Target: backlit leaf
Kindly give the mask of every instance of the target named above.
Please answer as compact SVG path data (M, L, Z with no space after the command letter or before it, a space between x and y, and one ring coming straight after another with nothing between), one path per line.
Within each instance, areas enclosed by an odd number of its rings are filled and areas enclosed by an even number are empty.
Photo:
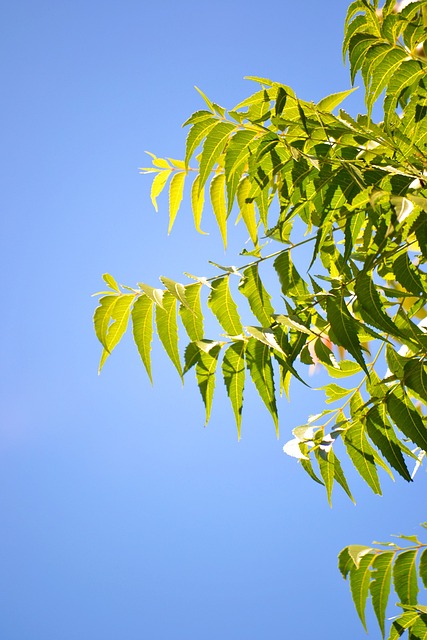
M416 604L417 600L418 587L417 580L416 565L417 549L413 550L410 550L399 553L395 561L393 569L393 579L394 587L399 598L403 604Z
M370 584L370 590L372 599L372 603L381 631L383 638L385 635L385 619L386 609L390 592L391 577L392 571L392 564L394 556L393 552L386 551L376 556L372 563L373 572L372 573L372 580Z
M254 264L243 271L243 278L239 284L239 290L248 300L252 312L264 328L271 325L274 310L270 302L271 297L265 289L260 277L258 264Z
M101 356L98 373L100 373L106 360L121 339L126 330L130 314L130 309L132 304L135 299L135 295L125 294L117 297L116 303L111 309L111 324L109 324L105 337L105 347Z
M245 347L245 341L235 341L225 350L222 366L222 371L227 393L231 403L237 425L238 437L240 440L241 417L243 406L243 395L245 379L245 363L244 359Z
M179 312L183 325L191 341L195 341L202 340L204 336L203 317L200 300L200 293L202 285L199 281L195 283L185 286L185 293L186 305L180 305Z
M169 291L165 291L163 298L163 307L156 305L155 315L157 332L165 350L178 372L181 378L183 374L179 356L178 343L177 310L177 300Z
M237 307L231 295L229 287L229 277L225 276L212 281L212 289L208 299L208 304L220 324L228 335L235 336L242 334L243 328L238 314Z
M133 307L132 312L133 336L139 353L150 380L152 383L151 362L151 346L153 331L153 302L147 295L140 295L137 299Z
M275 392L273 370L270 353L270 347L252 337L247 341L246 356L246 363L250 373L253 382L261 398L271 415L275 425L277 438L279 435L279 428Z
M220 231L224 247L225 249L227 246L227 213L225 195L225 175L221 173L213 177L210 184L210 197L213 211Z
M175 172L171 179L170 183L169 192L169 220L168 233L170 233L172 229L175 219L181 203L182 202L184 185L186 175L185 172Z

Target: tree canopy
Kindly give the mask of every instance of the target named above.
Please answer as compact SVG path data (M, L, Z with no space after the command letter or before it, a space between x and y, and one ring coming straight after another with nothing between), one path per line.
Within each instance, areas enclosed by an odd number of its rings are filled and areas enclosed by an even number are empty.
M403 3L400 10L389 0L380 8L377 0L355 0L348 9L344 30L343 55L349 59L351 82L360 76L365 88L366 113L352 116L339 106L354 88L329 95L316 103L300 99L289 86L263 78L249 77L258 86L255 92L228 111L198 90L205 104L184 123L188 128L184 160L151 156L152 164L141 172L153 175L151 198L155 209L162 190L169 191L169 233L182 206L185 183L191 179L191 208L196 230L202 232L202 216L208 199L225 248L230 222L244 224L250 243L241 252L238 267L211 262L213 269L203 277L187 274L185 283L160 276L161 286L139 282L137 287L120 286L110 274L103 275L109 291L103 291L94 318L95 332L103 347L100 370L131 322L134 341L151 381L151 347L155 325L161 344L182 379L193 369L209 422L217 378L224 382L240 438L245 385L251 381L279 433L279 395L292 396L292 383L309 386L308 368L321 367L333 380L323 387L327 408L295 428L284 448L316 482L324 485L330 503L335 482L353 499L345 468L351 463L374 493L381 494L379 468L410 483L427 450L426 407L427 399L427 274L423 267L427 261L427 60L423 45L426 38L427 0ZM412 638L427 638L427 608L417 604L417 553L420 557L419 574L427 587L427 553L423 544L410 535L408 547L347 547L340 555L340 571L350 579L353 598L363 623L365 603L369 590L382 633L392 578L404 611L392 625L389 638L398 638L408 628ZM210 312L221 326L220 335L205 335L204 321ZM177 336L185 331L189 342L181 353ZM381 122L372 120L373 105L382 106ZM280 290L280 305L275 304L268 290ZM235 300L252 315L247 324ZM346 457L342 467L336 449ZM309 254L307 271L300 268Z

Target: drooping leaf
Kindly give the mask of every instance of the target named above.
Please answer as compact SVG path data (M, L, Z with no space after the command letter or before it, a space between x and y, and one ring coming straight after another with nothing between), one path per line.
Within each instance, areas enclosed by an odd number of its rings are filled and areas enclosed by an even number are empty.
M274 310L270 302L271 297L265 289L260 277L258 264L254 264L243 271L243 278L239 284L239 290L248 300L252 312L264 328L271 325Z
M401 332L385 311L381 302L377 287L372 279L368 274L361 272L356 279L355 290L359 304L369 316L374 326L385 332L395 336L401 337Z
M179 312L183 325L191 341L195 341L202 340L204 336L203 317L200 300L200 293L202 285L199 281L195 283L185 286L185 295L186 305L180 305Z
M396 279L407 291L411 292L416 296L425 295L423 284L420 276L406 252L397 257L393 264L393 268Z
M210 186L210 196L212 207L221 235L224 247L225 249L227 246L227 213L225 197L225 176L223 172L215 176L211 181Z
M422 580L422 582L425 588L427 588L427 549L424 549L421 554L419 564L419 573Z
M388 600L390 592L390 588L392 571L392 565L394 553L389 551L385 551L375 556L372 565L373 570L372 575L372 580L370 584L370 591L372 599L372 605L374 610L381 630L383 639L385 635L385 617Z
M255 208L254 202L249 197L251 189L251 185L248 179L244 178L240 182L237 189L237 199L241 215L247 229L252 242L256 247L258 243L258 232Z
M417 549L400 552L395 561L393 569L393 582L395 590L400 600L404 604L416 604L417 600L418 587L417 578L416 567Z
M273 265L279 277L282 291L285 296L296 297L307 296L309 292L307 285L294 266L292 262L291 256L289 251L283 251L274 261Z
M413 442L423 450L427 450L427 429L419 413L417 412L408 396L401 387L396 387L387 397L387 408L391 417L399 429Z
M201 222L204 205L204 188L199 189L199 184L200 178L198 173L196 177L193 182L191 190L191 199L194 225L197 231L202 234L206 233L200 229Z
M185 172L176 172L173 176L170 182L169 193L169 219L168 234L170 234L183 197L183 193L186 174Z
M355 467L361 476L371 488L374 493L381 495L381 489L375 462L374 452L368 441L364 432L363 424L360 422L356 422L349 428L343 432L343 441L346 447L347 452Z
M344 295L329 296L326 303L327 315L333 332L333 340L340 346L344 347L354 358L364 371L368 374L368 370L364 360L358 336L356 323L347 308L344 297Z
M104 273L102 276L103 279L111 289L115 291L120 294L121 293L120 288L117 282L114 278L114 277L107 273Z
M148 375L151 382L153 382L151 368L151 346L153 331L153 301L146 295L140 295L133 306L132 313L133 337L139 353Z
M367 630L366 625L365 612L367 596L368 596L371 577L371 566L374 556L372 553L366 553L361 558L358 568L350 571L350 584L353 601L357 612L365 630Z
M331 507L332 505L332 492L335 475L334 465L335 459L332 450L328 451L319 448L315 450L315 454L319 465L320 474L324 483L326 489L328 502Z
M123 294L118 296L116 302L111 309L111 324L109 324L105 337L105 347L101 356L98 372L100 373L107 358L120 341L126 330L130 314L130 308L136 296L129 294Z
M246 353L246 363L250 373L253 382L261 398L271 415L276 429L276 435L279 436L279 427L275 393L275 389L273 371L270 352L270 347L251 336L247 342Z
M222 366L222 371L227 393L231 403L237 425L238 437L240 440L241 418L243 406L243 395L245 380L245 362L244 358L245 348L245 342L241 340L232 343L225 351Z
M229 277L225 276L212 281L212 289L208 299L208 304L220 324L228 335L233 336L237 336L241 334L243 329L238 313L236 305L231 295L229 287Z
M368 435L372 441L392 467L406 480L410 483L411 477L404 460L400 443L388 419L384 405L377 405L368 411L366 418L366 427Z
M236 128L233 124L226 122L217 122L211 130L207 133L202 152L199 165L199 170L200 180L199 189L201 189L205 183L212 169L220 156L231 133Z
M210 416L215 385L215 374L221 345L214 342L209 350L200 350L199 358L196 364L196 375L197 381L202 398L205 405L205 425L208 423Z
M168 179L172 172L171 170L161 170L154 178L152 183L151 192L151 200L155 210L158 211L157 199L163 190L166 185Z
M163 308L156 304L156 311L155 315L157 332L165 350L178 372L181 378L183 374L179 356L178 343L177 308L177 299L167 290L163 296Z
M109 296L104 296L99 299L99 305L96 309L94 315L94 328L97 337L105 349L108 349L107 342L107 333L109 325L110 324L114 307L118 301L119 296L113 295L107 295Z

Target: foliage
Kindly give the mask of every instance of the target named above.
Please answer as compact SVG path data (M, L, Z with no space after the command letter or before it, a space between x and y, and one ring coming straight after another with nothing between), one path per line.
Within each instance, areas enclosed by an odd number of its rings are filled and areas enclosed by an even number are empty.
M423 267L427 261L427 97L425 41L427 18L427 0L417 0L396 11L395 0L387 0L380 10L377 0L356 0L348 7L342 52L348 57L352 83L359 73L364 84L367 113L353 117L339 106L353 89L329 95L316 104L300 99L289 86L263 78L249 77L259 88L228 112L200 92L206 106L192 114L185 124L189 128L184 161L151 156L152 166L141 170L153 175L151 198L156 211L159 194L169 186L169 233L182 203L186 181L191 180L191 204L195 228L200 234L204 208L208 198L225 248L229 223L234 220L244 225L252 248L243 250L240 267L214 264L215 274L201 277L185 274L191 282L181 283L162 276L159 288L140 282L137 288L119 285L110 274L103 275L109 290L102 293L94 318L95 330L103 348L99 370L124 334L131 319L134 340L151 381L151 353L154 325L165 351L182 379L193 368L209 422L217 376L223 379L240 436L245 384L250 379L279 432L279 394L289 395L291 380L307 385L307 369L318 367L335 380L322 387L328 407L293 430L293 438L283 447L314 480L324 485L330 503L335 482L353 499L344 470L337 455L340 448L373 492L381 495L379 468L411 482L410 462L418 468L427 449L425 405L427 401L427 274ZM424 627L427 610L416 606L415 555L424 546L414 540L415 548L348 548L340 555L341 570L349 579L359 615L364 623L364 605L369 589L383 635L385 609L391 576L405 611L393 624L391 639L411 627L411 638L427 637ZM203 323L209 310L217 320L223 333L208 339ZM235 304L236 295L254 317L247 325ZM400 581L411 558L409 594L405 595ZM181 324L189 339L182 355L177 342ZM373 122L371 110L381 100L383 121ZM422 551L420 570L424 585L427 555ZM307 274L296 267L305 259L310 248ZM280 303L267 291L266 282L274 295L280 287Z
M393 619L388 640L396 640L408 630L410 639L419 640L427 638L427 606L418 603L417 599L419 588L417 573L421 579L422 585L427 589L427 544L423 543L415 536L397 535L405 544L400 546L393 542L375 543L375 547L359 545L351 545L344 548L339 555L339 569L344 578L349 578L353 600L358 614L366 631L365 611L367 598L371 595L372 605L384 639L385 635L385 619L388 602L392 585L400 601L398 605L404 611ZM426 529L427 523L421 525Z

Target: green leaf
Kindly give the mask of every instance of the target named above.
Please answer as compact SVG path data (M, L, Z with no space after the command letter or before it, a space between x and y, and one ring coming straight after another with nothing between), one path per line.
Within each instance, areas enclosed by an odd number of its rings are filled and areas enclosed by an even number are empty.
M238 314L237 307L231 295L229 287L229 276L224 276L213 281L211 292L208 299L208 305L223 328L226 333L231 336L237 336L242 334L243 328Z
M237 199L240 212L252 242L256 247L258 243L258 233L256 215L254 202L248 198L251 190L251 182L245 177L239 184L237 190Z
M225 197L225 174L221 173L213 177L210 184L210 197L213 211L220 231L224 247L225 250L227 246L227 213Z
M183 197L184 184L185 180L186 174L185 172L175 172L170 182L169 193L169 219L168 234L170 234L178 211Z
M191 311L191 308L187 300L186 291L185 286L180 283L174 281L164 276L160 276L160 280L165 286L168 291L184 306Z
M187 137L186 142L185 165L187 169L190 160L194 152L209 133L218 122L218 120L212 116L210 119L205 119L194 124L191 128Z
M343 432L342 437L348 454L358 472L375 494L381 495L382 493L375 462L375 454L366 437L362 423L356 422L349 428Z
M426 366L419 360L411 360L404 365L404 384L411 389L422 402L427 403L427 375Z
M355 321L348 311L345 301L344 296L337 293L337 295L328 297L326 303L327 313L327 317L333 332L333 341L340 346L344 347L354 358L364 371L369 375L363 356L357 332L357 326Z
M402 433L418 446L425 451L427 450L427 430L422 418L413 405L411 401L401 387L397 387L394 391L390 392L386 400L388 412L396 425L402 432Z
M331 383L325 386L319 388L325 392L326 398L326 402L331 403L335 402L345 397L354 391L354 389L347 389L340 386L334 383Z
M332 450L328 453L333 455L334 461L334 478L337 483L341 486L352 502L355 504L355 501L350 490L339 460Z
M187 304L179 307L179 312L182 322L190 340L195 341L202 340L204 335L203 317L200 300L200 293L202 285L199 281L195 283L185 286L185 296Z
M199 388L205 407L206 414L205 417L205 425L208 423L210 416L215 385L215 375L219 353L222 345L214 342L208 351L200 350L199 358L196 364L196 375Z
M212 112L215 112L215 109L212 102L210 100L204 93L203 91L196 86L194 87L196 90L198 92L205 102L209 108Z
M395 590L400 600L404 604L416 604L417 600L418 586L417 581L416 564L417 550L409 550L400 553L396 558L393 569L393 581Z
M419 616L418 612L410 612L406 613L394 620L389 635L388 640L396 640L404 634L405 630L411 628L417 620ZM411 638L411 640L419 640L415 639Z
M400 330L385 312L382 305L376 284L368 274L361 272L356 279L355 287L355 291L359 305L365 310L371 320L373 325L386 333L399 337L402 335Z
M179 356L178 343L177 310L177 300L169 291L165 291L163 298L163 307L156 305L156 322L157 332L165 350L178 372L182 379L183 374Z
M345 98L356 90L356 87L348 90L332 94L320 100L317 104L317 109L324 111L331 111L337 107Z
M172 172L171 170L162 170L155 176L152 183L151 192L151 200L156 212L158 211L157 198L160 195L164 188L168 179Z
M334 467L335 457L333 454L332 450L328 451L321 449L315 449L315 453L319 466L320 474L323 480L326 489L328 502L332 508L332 492L335 475Z
M383 639L385 635L385 616L390 590L392 570L392 564L394 556L393 552L386 551L377 555L372 562L373 573L372 571L372 580L370 584L370 591L372 599L372 605L374 610L381 630Z
M427 549L424 549L421 554L419 564L419 573L423 583L424 587L427 588Z
M138 283L138 285L143 292L158 306L163 307L163 298L165 291L161 289L152 287L143 283Z
M205 183L212 169L223 151L231 132L235 129L235 125L225 122L217 122L213 128L207 133L200 160L199 167L200 182L199 187L201 189Z
M227 214L231 212L232 207L238 185L240 181L243 172L247 164L250 153L250 144L258 133L252 130L242 130L237 132L231 137L225 153L225 172L227 187L227 197L228 201Z
M361 558L358 568L350 571L350 584L353 601L357 612L365 630L367 630L365 616L365 612L366 602L369 590L371 575L371 564L375 555L367 553Z
M200 223L201 225L202 214L204 206L204 188L199 189L199 184L200 178L198 174L192 184L191 193L191 199L192 209L193 215L194 225L197 231L201 234L205 235L205 232L201 230Z
M397 281L408 291L412 293L416 296L426 295L420 275L412 263L407 253L399 255L393 264L393 270Z
M285 296L296 297L303 297L309 295L307 284L301 277L292 262L291 256L289 251L283 251L274 261L273 265L279 277L282 292Z
M229 346L225 352L222 365L222 371L225 385L233 410L236 422L238 434L238 439L240 439L241 423L241 419L243 404L243 395L245 379L245 366L244 355L246 346L244 341L236 341Z
M407 481L411 483L411 477L402 454L401 446L392 427L387 419L385 407L382 405L371 408L366 416L366 427L368 435L372 441L392 467Z
M348 550L348 547L344 547L346 548L342 549L338 556L338 567L341 574L344 579L346 579L350 571L355 568L355 563Z
M102 276L103 279L109 287L115 291L120 294L121 293L120 288L114 277L107 273L104 273Z
M366 96L366 103L369 115L373 105L387 85L390 78L398 71L399 67L407 57L407 52L402 49L394 47L390 47L375 53L376 59L372 66L372 74L370 78Z
M121 339L126 330L130 314L130 308L136 296L129 294L124 294L117 297L116 303L111 309L111 323L108 327L105 338L105 347L101 356L98 373L100 373L106 360Z
M254 264L243 271L243 278L239 284L239 290L248 300L252 312L264 328L271 325L274 310L270 302L271 297L265 289L260 277L258 264Z
M270 353L270 347L252 337L247 341L246 356L246 363L250 373L253 382L261 398L271 415L275 425L277 438L279 435L279 428L275 392L273 370Z
M132 310L132 316L133 334L135 343L150 380L151 384L153 382L151 368L151 346L153 331L153 302L147 295L140 295L137 299Z
M114 307L120 297L116 295L107 295L109 296L104 296L99 299L99 305L96 309L94 315L94 328L97 337L105 349L108 349L107 344L107 334Z

